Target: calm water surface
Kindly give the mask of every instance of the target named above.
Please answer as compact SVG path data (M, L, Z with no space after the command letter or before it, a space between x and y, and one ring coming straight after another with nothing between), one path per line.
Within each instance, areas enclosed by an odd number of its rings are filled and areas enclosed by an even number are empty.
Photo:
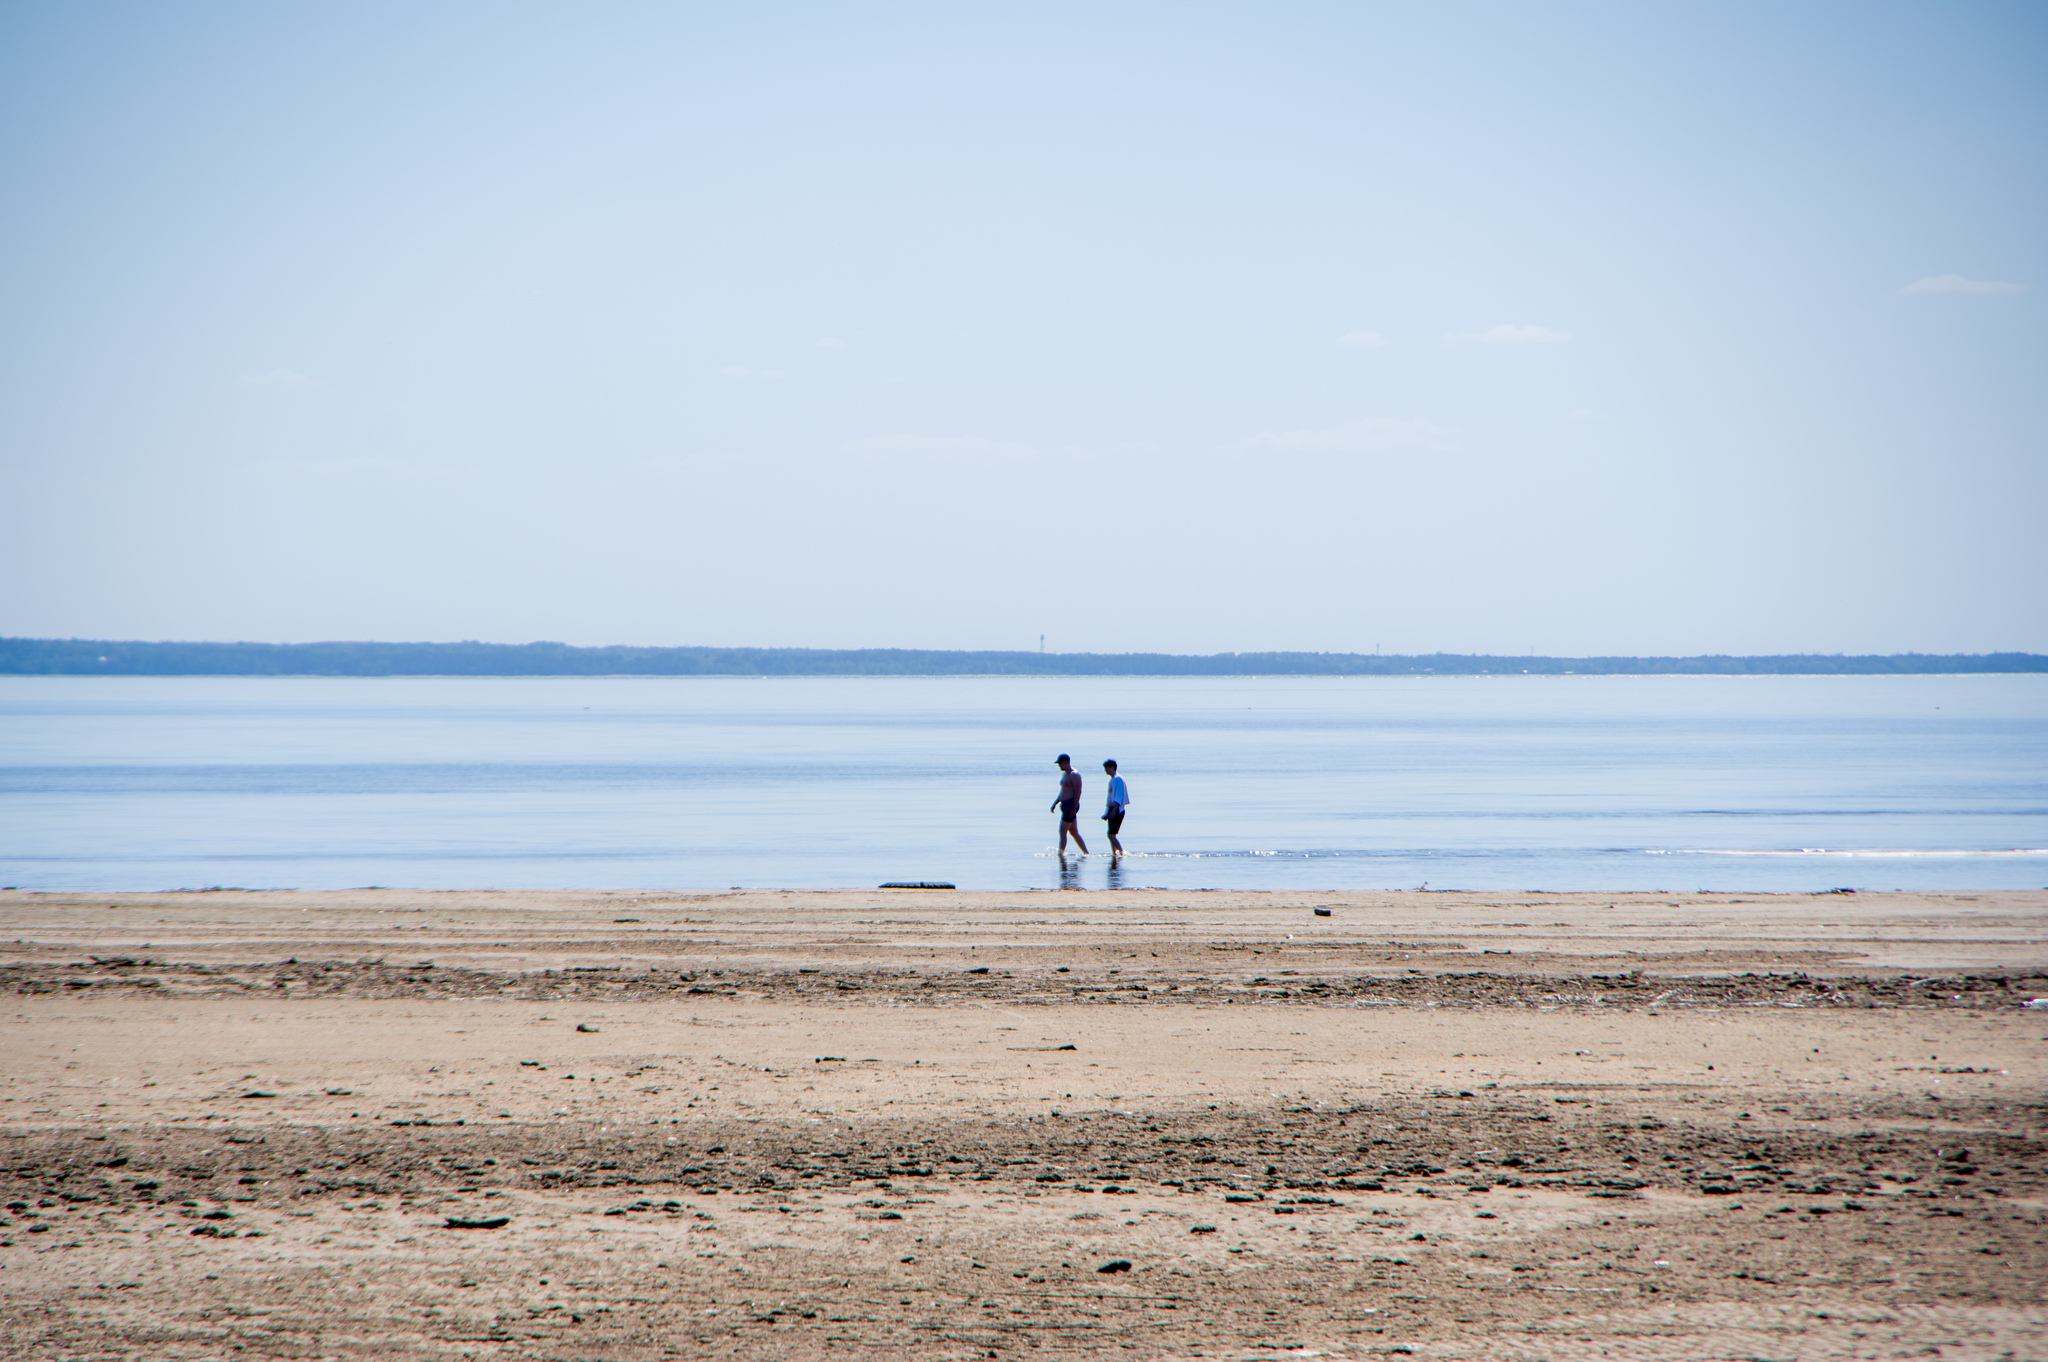
M2048 885L2048 676L1846 677L420 679L0 678L0 883L43 888L459 886L675 888L869 886L891 879L951 880L964 888L1237 887L1547 889L2039 888ZM1054 756L1065 750L1087 778L1082 830L1101 853L1102 759L1120 760L1134 800L1121 867L1102 854L1062 866L1053 851Z

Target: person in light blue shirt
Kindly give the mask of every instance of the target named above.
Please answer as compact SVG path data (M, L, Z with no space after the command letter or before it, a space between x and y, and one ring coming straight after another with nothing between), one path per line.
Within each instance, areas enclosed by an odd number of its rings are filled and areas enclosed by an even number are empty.
M1122 854L1123 850L1118 837L1129 803L1129 793L1125 782L1118 772L1118 763L1113 759L1104 761L1103 766L1108 779L1108 791L1106 811L1102 817L1108 822L1108 834L1113 857Z

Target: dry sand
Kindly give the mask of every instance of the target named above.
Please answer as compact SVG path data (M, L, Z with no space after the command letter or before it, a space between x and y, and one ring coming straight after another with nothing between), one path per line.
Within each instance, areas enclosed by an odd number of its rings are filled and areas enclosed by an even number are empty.
M2048 1358L2048 1165L2043 1152L2048 998L2048 894L1716 895L794 892L624 894L371 891L0 896L0 974L10 991L0 1138L11 1194L0 1228L0 1350L18 1357L562 1358L789 1357Z

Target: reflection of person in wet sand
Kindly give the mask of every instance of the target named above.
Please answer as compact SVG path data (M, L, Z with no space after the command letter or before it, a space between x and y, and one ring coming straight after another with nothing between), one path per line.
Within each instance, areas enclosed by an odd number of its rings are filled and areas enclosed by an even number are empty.
M1107 832L1113 856L1119 856L1124 852L1118 837L1129 803L1129 796L1126 784L1119 774L1117 762L1112 759L1104 761L1103 766L1108 778L1108 788L1106 809L1103 817L1107 822Z
M1056 764L1062 772L1060 792L1053 805L1060 813L1059 854L1065 855L1067 838L1071 835L1081 854L1086 855L1088 851L1079 831L1077 821L1082 791L1082 777L1072 769L1069 754L1061 754L1056 760Z

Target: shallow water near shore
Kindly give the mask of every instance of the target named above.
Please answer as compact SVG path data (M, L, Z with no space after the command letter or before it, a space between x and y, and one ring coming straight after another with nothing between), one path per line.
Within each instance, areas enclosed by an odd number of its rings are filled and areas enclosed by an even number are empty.
M969 888L1379 888L1604 890L2027 889L2048 885L2048 676L1778 677L1158 678L0 678L0 883L51 889L404 886L696 888L871 885L890 880L944 880ZM1053 853L1054 754L1071 751L1087 783L1081 828L1096 855L1062 861ZM1111 863L1100 821L1105 756L1119 759L1134 798L1123 860Z

